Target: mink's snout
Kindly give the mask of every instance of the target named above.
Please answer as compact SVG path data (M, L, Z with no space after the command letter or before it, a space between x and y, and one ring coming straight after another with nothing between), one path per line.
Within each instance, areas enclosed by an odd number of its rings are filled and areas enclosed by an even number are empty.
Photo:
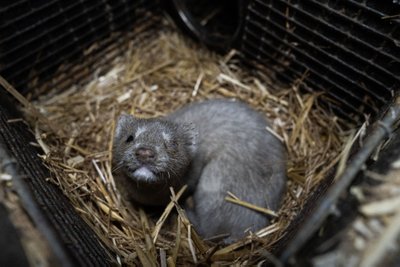
M144 147L140 147L136 149L135 152L136 159L142 163L148 163L154 161L156 157L156 154L154 150L150 148Z

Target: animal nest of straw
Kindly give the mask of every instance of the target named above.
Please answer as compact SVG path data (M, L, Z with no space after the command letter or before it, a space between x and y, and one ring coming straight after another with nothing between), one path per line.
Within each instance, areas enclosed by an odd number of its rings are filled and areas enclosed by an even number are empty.
M252 74L240 67L235 51L223 56L215 54L185 39L174 30L167 27L160 30L149 39L130 46L123 57L114 58L112 69L100 76L94 73L90 82L83 86L75 86L65 91L41 96L38 100L32 103L45 119L35 121L31 119L39 143L45 152L42 157L52 174L51 181L59 186L72 203L78 212L93 229L108 248L112 251L119 262L130 265L155 265L159 262L167 263L171 266L207 262L252 264L261 260L263 255L284 235L289 223L303 207L307 197L338 161L346 136L346 124L319 105L320 93L299 93L300 80L287 87L278 86L274 90L267 85L271 82L261 74ZM111 165L112 157L111 149L116 118L123 112L130 113L140 117L152 117L165 115L190 102L213 98L234 98L243 100L266 116L272 124L270 131L283 142L288 152L288 187L282 206L270 225L233 244L225 246L202 240L192 227L178 201L183 192L171 192L171 202L160 216L149 216L139 207L133 207L121 200L115 186ZM252 207L245 199L237 199L227 193L227 199Z

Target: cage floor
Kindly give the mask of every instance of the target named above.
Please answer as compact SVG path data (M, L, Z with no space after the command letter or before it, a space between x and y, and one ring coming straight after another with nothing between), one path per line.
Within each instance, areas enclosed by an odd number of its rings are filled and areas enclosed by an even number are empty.
M77 211L94 230L119 261L128 264L147 265L162 261L181 265L207 261L211 262L252 264L262 260L262 254L282 238L289 223L302 208L309 194L340 159L342 149L348 138L350 126L321 107L318 100L321 94L301 94L298 90L301 80L275 91L265 85L270 82L261 74L251 73L241 68L235 51L223 56L217 55L183 38L172 27L164 26L148 40L130 46L123 57L114 58L111 69L107 72L100 70L92 74L92 81L83 86L73 86L66 91L41 96L34 104L49 123L36 123L26 114L36 132L38 143L47 154L41 157L52 173L51 182L57 184L70 199ZM263 113L274 124L271 130L285 145L288 152L288 189L282 206L272 224L256 233L251 233L239 242L225 247L202 240L189 225L185 216L173 203L166 209L167 219L143 212L139 207L133 207L121 201L115 189L112 173L111 158L112 137L116 118L123 111L142 117L162 116L189 102L221 97L241 99Z

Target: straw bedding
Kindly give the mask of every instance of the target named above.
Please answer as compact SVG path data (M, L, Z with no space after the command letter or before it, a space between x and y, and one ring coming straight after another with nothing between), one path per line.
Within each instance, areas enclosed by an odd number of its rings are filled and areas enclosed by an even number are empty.
M123 57L114 58L113 67L103 76L93 74L92 81L81 87L75 86L63 92L43 96L32 104L46 120L37 120L27 117L35 131L38 143L47 154L41 156L52 173L50 181L58 185L69 198L76 209L94 230L119 262L130 265L182 265L203 262L249 264L258 262L268 249L282 237L288 224L302 207L308 195L338 160L347 135L347 125L319 105L320 93L299 93L300 80L274 91L266 85L269 81L265 77L247 72L241 67L234 51L224 56L217 55L183 38L173 29L166 27L145 42L130 47ZM147 214L138 207L133 207L121 201L114 185L111 162L112 156L111 152L113 133L116 119L121 112L127 112L140 117L152 117L167 114L192 101L223 97L241 99L263 113L272 123L272 129L266 129L280 138L288 150L288 189L281 209L271 225L230 246L224 247L203 240L197 236L176 200L182 192L172 192L172 201L161 217Z

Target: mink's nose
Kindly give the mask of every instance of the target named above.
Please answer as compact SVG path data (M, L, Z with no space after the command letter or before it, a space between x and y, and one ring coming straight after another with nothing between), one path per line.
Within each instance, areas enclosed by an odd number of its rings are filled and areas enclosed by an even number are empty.
M148 162L155 159L155 154L154 150L147 148L138 148L135 152L136 157L139 161L144 162Z

